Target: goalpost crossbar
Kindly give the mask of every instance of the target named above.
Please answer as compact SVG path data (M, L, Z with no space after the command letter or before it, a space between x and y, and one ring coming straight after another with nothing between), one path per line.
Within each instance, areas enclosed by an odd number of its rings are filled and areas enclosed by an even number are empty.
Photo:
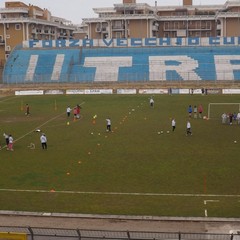
M214 105L238 105L238 112L240 112L240 103L209 103L208 106L208 119L212 118L211 117L211 106Z

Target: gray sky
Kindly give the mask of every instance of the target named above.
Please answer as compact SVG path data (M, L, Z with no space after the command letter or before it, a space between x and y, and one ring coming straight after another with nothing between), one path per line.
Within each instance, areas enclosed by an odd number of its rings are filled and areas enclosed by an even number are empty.
M113 4L122 3L122 0L19 0L27 4L31 4L36 5L42 8L46 8L51 11L52 15L64 18L69 20L76 24L80 24L82 22L82 18L97 17L94 13L93 8L106 7L113 7ZM193 0L193 4L195 5L224 4L227 0ZM182 0L167 0L165 1L161 0L157 0L157 5L178 5L176 6L182 5ZM139 3L147 3L151 6L155 6L155 0L135 0ZM3 8L6 1L13 1L11 0L0 0L0 7Z

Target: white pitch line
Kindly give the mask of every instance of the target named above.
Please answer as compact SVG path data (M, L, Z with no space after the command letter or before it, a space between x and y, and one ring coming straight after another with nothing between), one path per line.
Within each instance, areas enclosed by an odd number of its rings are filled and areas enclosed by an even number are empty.
M50 119L39 126L38 126L32 130L23 135L15 140L14 139L14 143L20 140L33 132L37 129L39 129L50 122L56 119L65 114L65 112L62 113ZM82 102L80 105L80 106L84 104L86 102ZM1 148L3 149L7 147L6 145Z
M0 102L4 102L12 99L18 97L16 96L8 98L1 100L0 101Z
M39 126L28 132L15 140L14 139L14 143L15 143L25 137L33 132L37 129L41 128L43 126L59 117L65 113L66 112L62 113L56 116L45 122ZM1 148L3 149L7 147L6 145Z
M207 205L208 202L221 202L218 200L204 200L204 205ZM206 208L205 211L205 217L208 217L208 212Z
M204 204L207 204L209 202L219 202L219 200L204 200Z
M35 128L27 133L23 135L14 141L15 142L19 141L20 140L31 133L37 129L39 129L50 122L58 118L62 115L65 114L65 113L66 112L62 113L52 118L40 125Z
M205 205L209 202L219 202L219 200L204 200L204 205Z
M61 191L53 190L55 191L49 190L37 190L31 189L33 190L27 189L0 189L0 191L5 192L29 192L34 193L32 192L39 193L46 193L53 192L67 194L76 194L103 195L119 195L138 196L167 196L186 197L203 197L207 196L207 197L211 196L220 197L240 197L240 195L215 195L197 194L182 194L154 193L133 193L115 192L94 192L88 191L90 192L84 191Z
M205 217L208 217L208 213L206 208L205 211Z

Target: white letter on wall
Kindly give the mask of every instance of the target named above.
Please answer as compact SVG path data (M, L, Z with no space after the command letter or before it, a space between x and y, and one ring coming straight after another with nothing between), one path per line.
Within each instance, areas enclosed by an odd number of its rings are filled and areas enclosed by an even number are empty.
M36 55L31 55L29 62L28 68L26 73L25 80L28 81L33 81L34 76L36 67L37 66L38 58L40 56Z
M132 57L85 57L84 67L96 67L96 70L95 77L94 81L118 81L118 77L119 67L131 67L132 65Z
M52 74L51 79L52 80L58 81L60 78L61 73L64 60L65 55L63 54L57 54L55 61L55 64L54 65Z
M240 71L240 57L239 55L216 55L215 57L214 55L216 70L216 79L219 80L234 80L234 76L233 71L236 70ZM231 63L231 60L237 60L239 63L237 64L235 64Z
M169 71L175 71L180 75L183 80L201 80L200 76L198 76L194 70L199 66L197 61L187 56L150 56L149 59L149 71L150 73L149 80L152 81L167 80L166 72ZM178 63L179 64L171 65L166 65L166 61L170 61Z

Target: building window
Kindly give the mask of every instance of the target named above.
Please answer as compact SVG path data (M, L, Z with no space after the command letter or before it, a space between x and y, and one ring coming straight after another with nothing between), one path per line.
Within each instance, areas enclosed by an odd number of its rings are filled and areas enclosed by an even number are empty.
M120 21L115 21L115 24L114 25L119 28L122 26L122 22Z
M211 29L211 22L209 21L206 22L207 29Z
M21 30L21 25L19 24L15 24L15 30Z
M169 30L169 22L164 22L164 28L165 30Z
M211 37L210 32L206 32L206 37L210 37L210 35Z
M174 22L174 29L179 29L179 22Z
M201 29L201 21L197 21L196 23L197 29Z
M122 38L122 36L121 32L116 32L116 38Z
M164 38L169 38L169 33L165 32L164 34Z

